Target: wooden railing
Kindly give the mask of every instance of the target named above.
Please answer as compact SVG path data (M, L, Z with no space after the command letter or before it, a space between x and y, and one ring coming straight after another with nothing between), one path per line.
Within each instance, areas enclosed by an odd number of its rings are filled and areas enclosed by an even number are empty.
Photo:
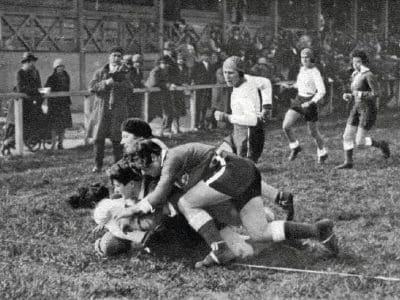
M14 99L15 128L16 150L18 155L23 155L24 142L23 141L23 130L22 103L21 99L27 98L27 95L22 93L0 93L0 101L3 100ZM224 84L210 84L206 85L199 85L179 86L174 90L181 91L185 91L190 92L190 128L192 131L195 127L196 121L196 91L201 89L224 88L228 87ZM86 90L84 91L56 92L52 92L44 96L45 98L54 97L63 97L67 96L82 97L84 98L84 116L85 130L87 128L91 111L91 98L94 94ZM142 88L138 89L134 89L132 93L144 94L143 101L143 118L147 123L149 120L149 100L150 93L161 91L159 88ZM334 96L333 82L331 80L327 89L328 100L324 110L325 115L333 112L334 108L333 100ZM394 91L394 96L398 98L398 104L400 107L400 81L396 79L396 85ZM385 88L390 89L389 84L390 81L385 81L384 84ZM275 83L278 85L281 83Z
M23 133L23 112L22 99L29 97L23 93L4 93L0 95L0 100L5 100L14 99L15 130L16 150L18 155L23 155L24 144ZM175 91L191 91L190 96L190 128L192 131L195 127L196 119L196 91L201 89L222 88L226 88L226 85L222 84L210 84L208 85L201 85L179 86L175 88ZM72 91L68 92L52 92L42 96L46 98L52 97L63 97L67 96L84 97L84 117L85 129L87 129L89 118L91 112L90 97L94 95L94 94L88 91ZM149 120L149 100L150 93L161 91L159 88L141 88L139 89L134 89L132 93L137 93L144 94L143 105L143 118L147 123Z

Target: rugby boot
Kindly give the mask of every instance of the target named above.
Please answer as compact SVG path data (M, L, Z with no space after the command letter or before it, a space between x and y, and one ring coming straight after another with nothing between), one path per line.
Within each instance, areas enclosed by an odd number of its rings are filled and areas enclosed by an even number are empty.
M323 219L315 223L319 233L319 240L321 243L332 255L337 256L339 252L338 240L333 230L334 225L332 221L328 219Z
M351 150L345 150L345 159L344 163L335 167L335 169L349 169L353 168L353 149L349 149Z
M383 141L378 141L372 140L372 146L380 149L382 152L385 159L388 159L390 156L391 155L389 146L387 142L382 140Z
M322 164L321 165L325 163L325 162L328 158L328 153L327 153L323 155L318 157L318 164Z
M290 156L289 154L288 160L291 161L295 160L297 157L297 156L302 150L301 146L297 146L296 148L291 149Z
M211 246L212 250L204 259L200 261L195 263L195 268L199 268L208 267L216 265L222 265L227 263L233 260L235 257L234 253L229 249L228 245L224 241L220 241L220 242L213 243Z
M276 199L275 198L275 203L279 205L283 209L287 212L287 215L286 220L288 221L292 221L294 218L294 209L293 194L292 194L288 192L279 192L279 193Z

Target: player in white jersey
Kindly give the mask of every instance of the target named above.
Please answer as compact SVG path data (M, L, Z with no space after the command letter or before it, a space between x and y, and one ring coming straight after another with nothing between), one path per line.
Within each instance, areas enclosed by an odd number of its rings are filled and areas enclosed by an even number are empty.
M325 86L320 72L315 66L313 62L313 53L310 48L306 48L301 51L301 61L302 65L297 77L296 88L298 89L298 93L296 97L292 102L290 109L287 112L284 119L282 127L285 134L288 140L291 151L289 158L290 161L294 160L302 149L298 141L295 137L292 128L296 121L302 116L307 122L308 129L310 134L314 139L317 145L317 155L319 163L324 163L328 157L328 153L325 147L323 139L318 129L318 109L317 104L322 100L326 93Z
M223 68L224 77L228 86L233 87L231 98L231 114L219 111L215 111L215 117L217 121L224 121L233 124L233 131L223 142L219 149L234 153L242 157L250 158L255 164L257 162L262 153L265 139L264 122L270 115L272 107L272 86L270 80L266 78L255 76L251 76L244 73L244 67L243 62L240 57L235 56L231 56L224 61ZM262 185L263 194L274 201L288 212L287 220L292 220L294 215L293 200L292 194L285 192L280 192L275 188L263 182Z

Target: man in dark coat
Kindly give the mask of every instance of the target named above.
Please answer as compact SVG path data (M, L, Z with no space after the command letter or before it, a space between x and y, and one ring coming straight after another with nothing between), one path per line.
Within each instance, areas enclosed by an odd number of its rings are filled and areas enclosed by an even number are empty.
M122 156L122 151L120 143L121 137L121 124L127 118L128 110L127 102L131 93L131 84L128 78L128 72L121 62L122 58L123 49L119 47L115 47L110 50L109 63L100 69L96 71L89 85L89 89L95 96L94 108L91 114L88 132L88 136L94 138L95 166L92 172L100 172L103 165L105 139L110 138L112 142L114 161L117 162Z
M200 54L200 61L194 66L193 77L193 83L197 85L212 84L216 84L215 70L210 61L210 52L206 51ZM206 125L206 117L207 109L211 109L211 89L202 89L197 91L196 116L196 129L205 129Z

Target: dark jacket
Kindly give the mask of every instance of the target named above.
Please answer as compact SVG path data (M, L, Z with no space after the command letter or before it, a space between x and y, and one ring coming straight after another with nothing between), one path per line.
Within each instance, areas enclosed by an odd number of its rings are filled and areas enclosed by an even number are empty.
M72 127L72 121L70 109L71 99L68 95L67 97L48 98L48 120L52 127L60 129L63 129ZM46 82L45 87L50 87L52 92L61 92L70 90L70 77L65 70L62 74L58 74L55 70L52 75L48 78Z
M207 84L215 84L216 82L216 78L215 69L214 67L210 62L207 70L203 62L199 62L195 64L192 77L194 84L200 84L198 85ZM204 103L204 105L208 107L211 106L211 89L202 89L197 91L197 98Z
M127 102L131 93L131 83L129 82L127 70L123 66L119 67L118 71L111 74L110 71L109 64L108 64L96 71L92 79L89 84L89 89L95 96L93 111L91 113L88 131L88 137L91 137L96 140L108 137L113 141L117 142L121 140L121 124L127 117L128 111ZM112 86L107 85L105 81L111 77L115 78Z
M168 69L161 69L158 65L150 71L149 76L145 85L150 88L153 87L157 87L162 90L159 92L153 92L150 94L149 113L149 121L158 116L162 116L162 109L165 105L166 108L171 107L170 102L171 97L170 95L169 88L170 82Z
M20 69L17 73L17 80L16 91L20 93L25 93L29 97L23 100L23 122L24 140L26 140L34 134L38 134L41 127L43 121L43 114L41 109L41 105L43 101L43 98L37 89L41 88L41 82L40 75L36 68L30 70L26 70Z
M139 69L139 72L136 68L132 67L129 71L129 79L133 86L133 88L140 88L144 87L143 82L143 74L142 70Z

